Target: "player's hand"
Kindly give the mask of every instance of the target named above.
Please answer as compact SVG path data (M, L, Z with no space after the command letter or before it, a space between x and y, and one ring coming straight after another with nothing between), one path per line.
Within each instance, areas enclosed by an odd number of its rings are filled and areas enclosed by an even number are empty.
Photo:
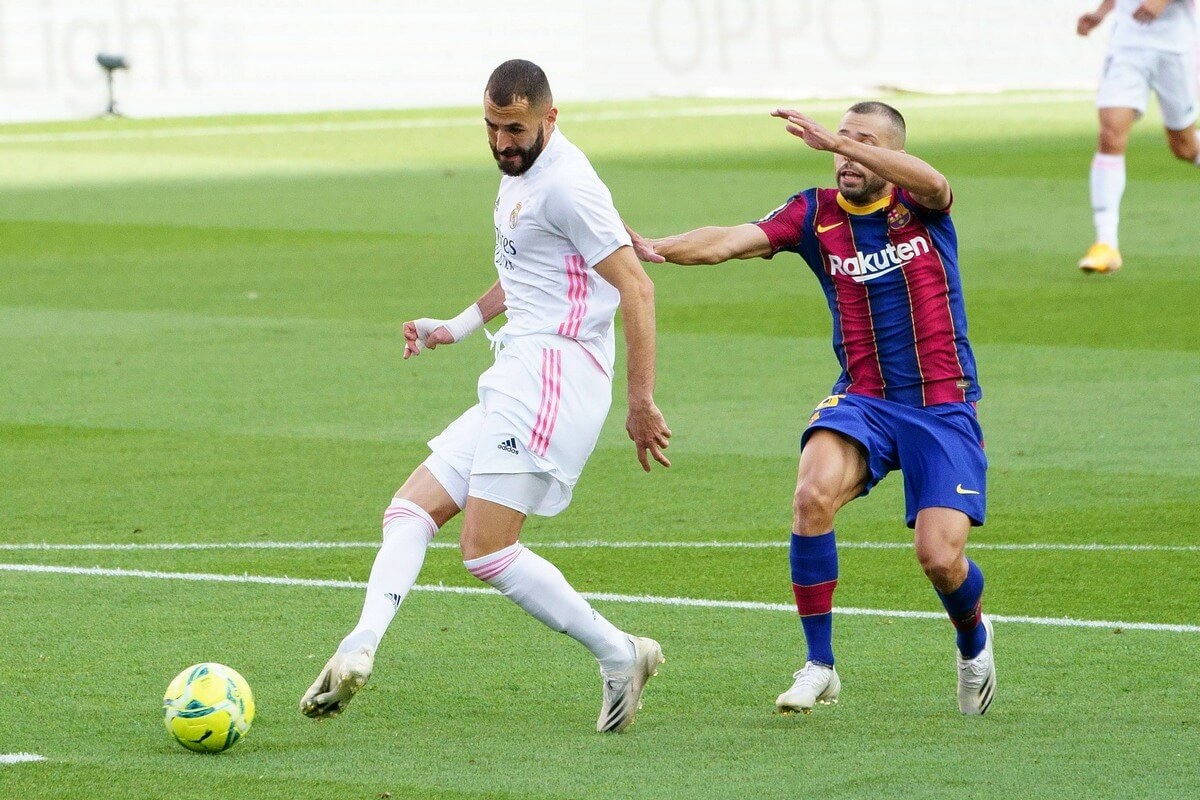
M1133 12L1132 16L1135 21L1142 24L1148 24L1154 21L1165 9L1170 0L1144 0L1140 6Z
M651 400L648 405L630 405L626 428L630 438L634 443L638 458L644 471L649 472L651 468L649 456L665 467L670 467L670 462L663 452L669 445L670 431L658 407Z
M404 360L417 355L424 349L434 349L441 344L450 344L456 341L446 326L446 320L439 320L426 318L403 323L403 332L405 340Z
M833 151L839 142L840 138L823 127L814 120L797 110L780 108L772 112L772 116L787 120L788 124L786 128L787 132L799 138L814 149L822 151Z
M1087 36L1093 30L1100 25L1104 18L1104 15L1092 12L1080 16L1077 22L1077 34L1080 36Z
M643 237L632 229L625 225L626 230L631 239L635 254L640 261L650 263L665 263L665 258L656 252L651 241Z

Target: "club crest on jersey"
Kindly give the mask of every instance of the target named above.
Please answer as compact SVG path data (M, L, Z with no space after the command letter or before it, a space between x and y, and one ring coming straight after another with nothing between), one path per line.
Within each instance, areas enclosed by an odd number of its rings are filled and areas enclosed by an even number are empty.
M519 214L522 209L522 202L518 202L513 208L510 214L509 221L510 228L515 229L518 223Z
M909 225L912 219L912 215L909 209L902 204L896 203L889 212L887 218L887 224L889 229L894 230L899 230Z

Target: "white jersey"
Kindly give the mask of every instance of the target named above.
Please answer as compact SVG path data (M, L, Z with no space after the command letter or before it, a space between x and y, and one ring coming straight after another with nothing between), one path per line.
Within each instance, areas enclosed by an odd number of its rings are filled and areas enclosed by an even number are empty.
M595 272L594 266L620 247L632 243L613 204L611 195L583 153L556 128L531 168L520 176L503 176L494 209L495 262L505 297L507 322L496 336L504 338L537 334L553 334L578 341L611 377L615 358L614 317L620 299L618 291Z
M1116 0L1114 26L1110 42L1110 51L1120 48L1145 48L1175 53L1194 52L1197 47L1197 31L1194 0L1172 0L1155 20L1147 24L1137 22L1132 15L1142 5L1142 0Z

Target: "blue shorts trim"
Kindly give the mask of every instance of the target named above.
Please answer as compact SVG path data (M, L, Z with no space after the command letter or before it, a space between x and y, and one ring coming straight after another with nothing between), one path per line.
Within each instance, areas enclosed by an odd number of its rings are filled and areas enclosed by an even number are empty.
M815 430L831 430L857 443L866 453L870 475L862 494L866 494L890 472L898 469L903 473L906 508L906 523L911 529L920 510L931 507L944 507L960 510L969 517L973 526L984 525L986 513L986 482L987 460L984 450L982 432L972 403L950 403L924 407L913 407L882 399L853 394L832 396L817 406L801 439L801 449Z

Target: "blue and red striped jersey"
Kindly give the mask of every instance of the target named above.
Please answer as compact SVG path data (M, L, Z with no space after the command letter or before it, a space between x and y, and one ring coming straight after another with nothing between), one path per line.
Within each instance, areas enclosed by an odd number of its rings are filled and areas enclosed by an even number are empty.
M870 205L858 206L847 201L836 189L810 189L797 194L757 224L768 235L773 255L783 249L800 254L818 278L833 316L833 347L843 371L832 392L867 395L917 407L953 402L973 402L980 398L974 357L967 336L967 324L957 259L957 236L947 208L944 212L923 207L904 189L894 188L892 194Z

